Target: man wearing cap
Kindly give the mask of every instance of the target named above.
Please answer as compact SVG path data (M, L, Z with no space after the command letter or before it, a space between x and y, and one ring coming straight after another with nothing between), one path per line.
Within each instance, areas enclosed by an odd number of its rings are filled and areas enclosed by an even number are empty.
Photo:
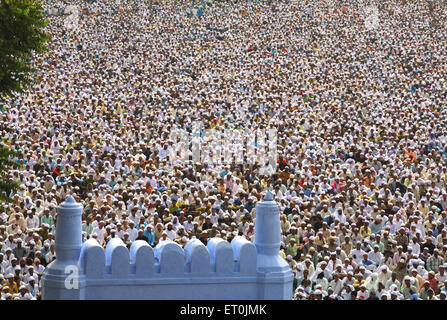
M370 225L371 233L375 235L376 234L382 230L384 226L384 224L381 217L379 216L375 218L374 223L373 223Z
M40 251L36 252L36 257L33 261L34 263L34 271L39 275L40 275L44 272L45 268L43 264L42 263L42 259Z
M47 265L52 262L52 261L56 259L55 245L51 243L49 252L45 255L45 258Z
M332 273L332 279L329 284L329 288L330 286L333 290L335 295L338 295L341 291L343 287L343 282L340 278L340 274L336 271Z
M426 300L439 300L437 296L434 293L433 289L430 288L427 292L427 296Z
M361 235L363 239L369 238L371 235L371 228L369 227L369 223L368 221L364 221L362 226L360 228L360 235Z
M188 215L187 220L188 221L184 221L183 224L184 227L186 232L190 232L194 227L193 222L193 217L192 215Z
M89 217L87 217L85 221L82 225L82 231L85 232L89 237L90 235L93 231L94 226L93 225L91 222L91 218ZM99 220L101 217L99 214L98 216Z
M417 288L419 288L422 284L424 282L422 277L419 274L417 269L416 268L412 268L410 271L410 277L412 281L414 286Z
M162 234L161 238L159 240L159 244L167 241L173 241L168 237L168 233L165 231L163 231Z
M189 241L188 237L184 236L181 237L175 240L176 244L177 243L184 248Z
M319 254L318 252L319 258L321 260L325 258L326 257L330 257L331 255L331 251L330 253L329 248L327 244L323 244L325 245L322 245L322 249L317 245L318 250L319 248ZM315 242L317 244L318 236Z
M407 255L404 251L403 253L403 248L400 244L398 247L397 245L397 252L394 253L393 260L394 265L397 265L400 260L402 259L406 260L407 256Z
M154 231L154 245L156 245L159 243L159 239L162 237L162 234L164 230L163 225L162 223L158 223L157 225L156 223L156 227Z
M10 266L10 261L6 258L5 254L1 253L0 254L0 274L4 274L6 273L6 269ZM9 250L11 250L10 248Z
M338 246L337 242L335 241L337 241L337 237L335 236L329 236L328 239L329 243L327 245L328 249L330 252L334 252Z
M138 240L142 240L148 242L149 244L149 240L148 238L144 233L145 230L141 229L140 228L137 232L138 234L134 241Z
M209 237L208 232L204 230L203 232L202 230L202 232L198 239L203 243L205 244L203 245L207 245L207 242Z
M307 242L306 242L302 248L302 253L306 255L312 247L315 251L317 251L317 247L315 243L315 238L313 235L309 237Z
M432 289L433 289L435 294L438 294L439 290L438 285L438 280L435 275L436 275L434 271L430 271L428 274L428 277L424 279L422 284L420 288L420 292L423 288L425 288L427 289L425 291L429 289L427 288L426 287L427 282L428 283L428 287Z
M50 211L47 207L45 210L44 208L44 213L40 219L41 225L45 224L49 226L48 227L49 231L51 231L53 226L53 218L50 214Z
M31 229L38 228L40 225L38 216L32 211L34 210L29 210L26 219L26 226L28 230Z
M396 235L394 240L396 241L398 245L402 246L403 250L403 251L407 251L407 247L409 243L409 239L405 232L405 228L401 227L399 230L398 234Z
M295 273L296 271L295 269L297 268L297 264L296 262L291 255L287 255L286 257L286 261L289 265L289 267L293 270L291 271Z
M430 290L434 291L433 290L430 286L430 282L427 280L425 280L421 286L421 288L419 290L419 294L418 294L420 299L423 300L427 300L428 296L428 291Z
M363 258L361 260L360 264L366 268L370 267L371 269L375 267L376 265L377 264L373 261L369 259L369 256L367 252L363 253Z
M173 227L173 225L170 221L167 225L166 229L165 231L169 240L174 241L176 238L176 232Z
M331 275L332 277L332 272L328 267L327 269L328 264L326 260L324 260L318 264L317 265L316 270L313 274L311 279L315 282L320 273L323 273L323 277L328 280L332 280ZM326 284L326 289L328 285L328 281Z
M106 230L104 226L105 226L105 222L102 220L98 222L98 227L96 227L92 230L91 234L93 234L93 233L97 235L98 239L103 239L104 235L105 232L106 234Z
M28 283L30 278L38 276L37 275L34 271L34 266L30 265L32 266L25 266L24 269L28 271L24 274L23 280L26 284Z
M372 261L373 261L376 266L379 266L383 258L383 254L381 253L379 248L380 248L378 244L376 244L373 246L373 250L368 253L368 258Z
M436 275L437 280L438 278L439 283L445 283L446 280L447 282L447 271L446 273L447 267L447 263L443 263L445 264L439 266L439 271Z
M41 250L40 249L41 256L42 254L42 258L45 262L44 264L46 267L46 259L45 261L46 256L50 251L50 244L48 243L44 243L44 244Z
M419 256L421 252L420 245L418 242L418 238L416 237L412 237L412 239L407 248L407 249L410 248L412 249L414 255Z
M17 245L12 251L12 252L17 259L19 260L26 256L27 254L27 249L24 247L22 245L23 242L22 239L18 239L17 241Z
M41 238L43 242L44 241L48 239L48 234L50 233L49 229L49 225L47 224L42 224L40 230L39 229L38 233Z
M342 250L347 254L349 254L351 252L352 248L352 244L351 239L349 235L347 235L344 237L344 241L343 241L340 246L341 250Z
M287 243L289 242L291 238L295 238L295 239L298 244L299 240L299 237L297 233L297 228L294 226L293 225L290 229L290 230L286 237L285 242Z
M289 242L286 246L286 255L290 255L293 259L298 259L299 257L298 253L299 247L297 243L295 238L291 238Z
M22 213L21 212L17 212L19 208L15 208L16 212L13 216L12 214L11 217L8 222L9 226L7 230L8 233L11 234L17 232L18 230L25 231L26 229L26 222Z
M341 264L347 257L347 256L344 250L341 249L341 247L336 247L335 254L336 252L336 259L340 261Z
M328 285L328 281L326 277L325 279L325 273L322 271L320 271L316 276L314 280L312 281L315 287L316 288L320 289L315 291L326 292L327 292Z
M21 285L19 288L18 299L16 298L14 299L21 300L31 300L33 298L31 294L29 293L27 288L26 285Z
M249 228L250 223L245 215L241 217L242 221L238 223L238 231L240 235L243 235L248 228ZM208 222L208 218L207 216L207 220ZM201 229L205 230L204 228Z
M359 289L357 293L357 299L360 300L368 300L369 296L369 292L366 287L365 284L360 284L359 287Z
M444 264L444 259L439 255L439 251L436 247L433 252L433 255L429 257L426 263L426 266L427 270L432 271L434 271L436 274L439 270L439 267Z
M411 299L410 298L410 296L415 293L417 294L419 290L413 285L412 280L410 277L411 276L405 276L401 287L401 291L403 295L405 300Z
M14 282L14 275L11 273L9 273L4 277L8 280L3 284L2 289L3 292L3 288L7 287L10 294L17 294L18 292L18 287L16 282Z
M15 272L15 268L18 264L18 259L14 257L12 257L10 261L10 263L6 269L5 270L5 274L11 273L14 274Z
M39 293L39 287L36 280L37 278L37 274L36 276L32 276L28 278L28 282L26 285L26 287L28 291L31 295L32 297L36 298Z
M122 240L124 244L125 244L127 248L131 248L130 247L132 243L132 242L129 237L129 233L127 231L123 233L123 237ZM98 236L94 233L93 232L92 237L96 238Z
M90 234L93 232L93 228L94 229L99 226L99 224L101 220L101 214L97 213L98 211L99 210L95 208L92 213L92 215L96 213L96 215L94 215L94 219L92 223L91 223L93 227L92 231Z
M352 229L353 231L350 236L351 240L352 243L355 244L359 241L361 242L363 238L361 234L359 232L359 228L355 227ZM348 253L347 251L344 252Z
M362 244L359 240L356 244L356 248L351 250L350 254L349 254L354 260L356 264L361 264L361 259L362 261L363 256L366 252L361 249L361 246Z
M421 250L424 250L424 248L427 248L430 255L432 255L436 246L434 245L432 241L433 239L429 236L427 236L426 240L421 246Z
M152 232L153 226L149 224L146 227L146 228L143 233L146 238L147 236L147 242L152 246L154 246L155 236L153 230Z
M398 278L398 273L395 271L394 270L391 274L391 277L384 283L385 285L385 289L389 291L392 286L392 285L396 285L399 289L401 286L401 282ZM403 277L402 278L403 280Z
M133 243L138 236L138 231L135 227L135 222L132 220L130 220L128 221L129 227L126 231L129 235L129 240Z
M339 295L341 296L343 300L352 300L352 299L353 293L355 298L356 293L354 288L352 285L344 284L344 286Z

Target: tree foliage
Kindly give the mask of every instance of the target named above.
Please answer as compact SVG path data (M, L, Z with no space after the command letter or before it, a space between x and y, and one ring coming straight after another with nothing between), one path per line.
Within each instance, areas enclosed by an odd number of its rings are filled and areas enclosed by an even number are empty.
M17 93L23 92L32 82L32 74L35 70L31 64L31 60L34 55L42 53L46 50L46 43L50 38L45 34L44 29L48 22L44 17L44 11L41 2L37 0L0 0L0 96L11 96Z
M4 203L10 203L14 201L8 196L12 191L16 190L20 187L18 183L10 180L8 177L8 171L12 169L16 169L20 167L20 164L12 160L12 158L19 155L19 153L9 148L10 147L0 145L0 210L4 209L2 205Z
M48 22L44 17L44 12L41 1L37 0L0 0L0 97L11 96L17 93L22 93L32 82L34 69L32 65L32 59L34 55L42 53L46 51L46 43L50 38L45 34L44 29ZM11 150L8 146L0 145L0 211L4 209L2 204L14 202L9 196L12 191L19 189L19 185L8 177L9 170L20 167L20 165L12 160L13 157L18 155L16 151Z

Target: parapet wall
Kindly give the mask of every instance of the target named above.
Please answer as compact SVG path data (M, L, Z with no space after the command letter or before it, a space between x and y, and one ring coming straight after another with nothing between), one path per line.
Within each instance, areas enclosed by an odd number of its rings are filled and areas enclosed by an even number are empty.
M231 243L220 238L211 238L206 246L198 239L191 239L184 248L174 242L165 241L152 248L146 241L136 240L128 250L120 238L111 239L104 250L95 239L90 239L81 244L79 228L82 209L70 196L60 208L57 227L56 252L57 259L48 266L42 278L42 287L43 299L96 299L119 300L127 299L176 300L234 300L291 299L293 276L288 264L279 256L279 217L276 213L277 207L270 196L257 211L258 218L265 215L265 219L261 219L258 228L262 233L255 231L255 245L240 236L234 238Z
M89 239L82 246L79 260L80 272L88 279L95 279L102 278L107 275L119 279L132 277L145 278L164 276L212 277L235 275L256 275L257 256L256 247L244 238L239 236L230 243L220 238L211 238L206 246L198 239L191 240L184 248L172 241L166 241L158 245L154 249L142 240L135 241L129 251L120 238L115 238L108 242L105 252L95 239Z
M167 241L160 244L154 249L144 241L140 240L135 241L129 251L119 238L112 239L108 244L105 251L95 239L87 240L82 246L79 260L80 284L84 299L215 299L233 297L237 299L257 299L257 255L256 248L253 244L242 237L237 237L230 243L220 238L210 239L206 247L199 239L190 240L184 249L175 242Z

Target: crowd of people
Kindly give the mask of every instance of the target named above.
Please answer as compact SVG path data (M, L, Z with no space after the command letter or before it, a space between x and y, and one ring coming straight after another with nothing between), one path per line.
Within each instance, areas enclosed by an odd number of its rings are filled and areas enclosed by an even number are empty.
M83 207L82 241L94 237L104 248L112 237L120 237L128 247L136 240L146 240L152 247L164 241L174 241L183 246L195 236L206 244L210 237L220 237L229 241L240 234L252 242L256 225L256 203L271 189L280 209L282 240L280 253L294 272L294 300L445 300L447 291L447 148L446 76L447 66L445 5L439 0L413 0L203 1L69 1L79 9L79 16L66 24L67 15L60 14L69 2L44 0L49 23L46 30L51 37L47 54L35 57L36 83L25 93L12 98L1 97L0 131L2 143L19 152L15 159L22 167L9 173L9 180L19 182L21 188L9 195L15 200L0 213L0 275L1 299L41 299L41 274L56 257L55 244L58 207L70 193ZM213 142L202 137L200 144L208 152L195 162L189 144L179 150L173 127L189 134L197 121L207 130L242 133L243 141L226 140L227 156L205 147ZM277 133L275 165L268 161L272 149L257 152L255 158L247 156L250 145L232 153L232 145L243 145L253 132L273 127ZM365 24L370 7L376 8L378 24Z

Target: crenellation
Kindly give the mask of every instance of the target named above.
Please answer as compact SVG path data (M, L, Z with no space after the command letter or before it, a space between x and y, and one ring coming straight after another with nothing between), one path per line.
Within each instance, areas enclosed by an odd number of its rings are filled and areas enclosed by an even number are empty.
M84 243L81 248L80 260L81 270L88 278L99 278L103 277L106 272L105 267L106 264L105 259L105 253L103 249L95 239L91 238Z
M187 260L188 272L195 276L208 276L211 270L210 255L209 251L206 247L199 239L194 239L188 242L188 244L184 248Z
M140 240L136 240L132 245L130 249L130 261L131 265L134 265L135 269L135 273L137 277L149 277L154 274L154 263L155 265L154 251L150 245L146 241Z
M211 264L213 268L213 272L216 272L217 275L231 275L234 271L234 259L233 250L229 242L224 240L221 238L213 238L208 241L207 247L210 253L211 260Z
M234 258L236 262L236 266L235 271L239 272L242 274L256 274L257 256L256 248L253 243L249 242L248 240L241 236L237 236L232 240L231 245L233 249L234 254Z
M111 273L111 275L115 277L122 278L129 276L130 272L130 262L129 251L120 238L113 238L108 243L105 251L106 261L106 267L111 269L107 271Z
M179 275L184 274L186 259L185 253L182 247L176 243L170 241L166 241L156 246L154 254L160 262L160 274L173 275Z
M206 247L198 238L191 240L184 249L174 242L168 242L158 245L155 250L144 241L140 240L135 241L129 251L119 238L112 239L107 246L105 252L96 240L90 239L83 244L81 251L81 265L85 265L88 260L90 270L96 270L105 268L107 274L121 278L134 274L138 277L150 277L156 274L191 274L192 276L229 275L233 273L239 273L247 275L256 273L257 258L256 247L243 237L238 236L230 243L220 238L211 238ZM96 257L87 260L87 253ZM90 277L97 273L89 272ZM104 257L98 259L99 255ZM178 267L173 268L174 264Z

